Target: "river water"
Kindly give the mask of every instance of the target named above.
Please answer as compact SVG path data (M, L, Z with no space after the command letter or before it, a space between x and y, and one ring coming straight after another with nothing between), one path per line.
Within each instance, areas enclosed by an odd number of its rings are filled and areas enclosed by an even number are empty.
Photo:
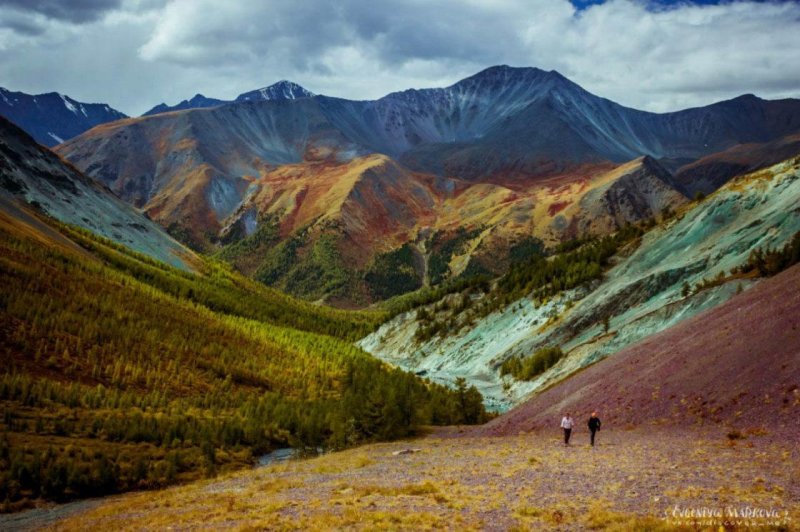
M258 468L263 467L277 463L284 462L295 457L296 454L294 449L290 448L280 448L261 456L257 460L255 467Z
M0 514L0 532L39 530L54 526L58 521L76 513L87 511L105 502L111 497L118 497L119 494L107 497L74 501L69 503L49 505L44 507L27 510L12 514ZM293 448L279 448L258 458L254 467L258 468L287 461L297 456Z

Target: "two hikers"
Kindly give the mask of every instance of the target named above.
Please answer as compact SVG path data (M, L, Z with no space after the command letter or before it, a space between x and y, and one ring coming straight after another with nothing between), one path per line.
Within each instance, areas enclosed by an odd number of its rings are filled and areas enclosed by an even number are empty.
M561 427L564 433L564 445L568 447L573 427L575 426L575 422L570 413L566 413L561 422ZM591 446L594 446L596 432L600 430L601 422L596 412L593 411L588 421L588 425L590 432L590 440Z

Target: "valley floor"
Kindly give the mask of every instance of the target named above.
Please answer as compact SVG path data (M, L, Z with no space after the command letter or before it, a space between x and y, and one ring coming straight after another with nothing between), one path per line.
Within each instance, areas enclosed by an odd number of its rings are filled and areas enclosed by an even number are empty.
M535 529L670 529L692 523L675 512L731 509L777 511L777 517L757 518L741 524L800 527L800 454L794 440L761 430L743 434L729 433L720 426L702 428L692 427L643 426L629 429L611 428L598 433L598 446L590 448L586 430L578 430L570 447L565 448L557 430L505 437L474 437L450 428L416 440L370 445L313 459L288 462L156 492L143 492L114 497L69 514L59 522L16 521L31 527L54 527L59 530L221 529L454 529L524 530ZM702 521L700 528L719 528L721 520Z

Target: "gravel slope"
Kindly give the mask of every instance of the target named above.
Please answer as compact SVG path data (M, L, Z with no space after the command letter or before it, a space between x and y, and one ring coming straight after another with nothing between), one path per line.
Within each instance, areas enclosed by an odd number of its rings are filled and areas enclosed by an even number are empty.
M765 280L721 305L682 322L586 369L537 395L522 405L476 430L481 435L513 434L536 427L556 426L564 411L587 417L592 410L599 410L606 424L619 426L655 421L686 426L695 424L722 423L737 428L763 427L768 431L800 436L800 293L800 266L796 266L772 278Z

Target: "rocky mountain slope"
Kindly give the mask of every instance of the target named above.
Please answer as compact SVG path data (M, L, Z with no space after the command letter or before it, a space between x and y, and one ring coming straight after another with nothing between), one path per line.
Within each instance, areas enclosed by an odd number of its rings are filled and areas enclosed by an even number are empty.
M84 175L50 151L36 143L29 135L0 116L0 194L3 198L5 208L12 209L13 201L22 201L63 222L79 226L87 229L155 259L183 269L191 269L194 253L167 235L162 228L122 201L102 185Z
M412 311L394 318L359 344L380 358L448 382L459 375L475 382L496 408L503 409L522 400L530 393L543 388L632 344L729 299L740 288L747 288L751 282L748 278L730 278L731 270L743 264L753 249L782 246L800 229L800 215L796 208L800 195L800 160L791 159L772 167L734 180L701 203L682 209L676 218L648 232L636 249L629 248L600 282L546 299L525 297L444 336L435 336L419 341L415 335L420 327L418 312ZM502 362L513 356L526 357L546 346L560 346L566 354L562 360L531 381L517 381L509 376L501 377L499 369ZM446 316L452 304L434 304L427 307L435 321Z
M231 218L222 235L236 242L220 254L250 276L294 293L316 298L331 294L342 297L348 294L363 294L363 301L383 298L460 275L468 268L490 274L501 274L508 265L510 248L534 238L549 242L558 242L573 234L605 234L629 223L660 216L664 209L686 203L686 199L669 184L668 177L653 160L640 159L606 172L595 168L596 175L550 181L548 185L514 190L498 185L466 182L411 171L384 155L370 155L337 165L327 161L282 166L251 183L248 198Z
M773 165L793 156L800 152L800 135L794 134L764 143L752 143L736 145L724 151L709 155L677 169L673 181L676 187L689 197L693 197L698 193L709 194L733 177Z
M0 114L19 126L41 144L51 147L70 139L97 125L125 118L124 114L104 104L79 102L67 96L54 92L36 95L11 91L0 87Z
M564 412L573 412L585 417L593 410L600 411L608 428L648 422L688 425L702 423L713 425L721 423L741 430L763 427L772 432L800 433L800 420L796 414L800 401L800 310L800 266L796 266L762 282L724 303L652 336L574 375L479 429L484 435L513 435L522 430L557 426Z

